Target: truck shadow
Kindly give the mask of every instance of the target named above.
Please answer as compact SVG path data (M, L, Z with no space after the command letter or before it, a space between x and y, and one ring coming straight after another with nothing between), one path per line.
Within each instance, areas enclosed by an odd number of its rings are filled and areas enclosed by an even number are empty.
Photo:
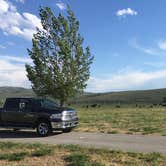
M20 131L7 130L3 129L5 130L0 130L0 139L7 138L7 139L14 138L39 138L39 137L36 132L35 130L18 130ZM49 135L49 136L53 136L58 135L63 133L60 131L54 131L54 132Z

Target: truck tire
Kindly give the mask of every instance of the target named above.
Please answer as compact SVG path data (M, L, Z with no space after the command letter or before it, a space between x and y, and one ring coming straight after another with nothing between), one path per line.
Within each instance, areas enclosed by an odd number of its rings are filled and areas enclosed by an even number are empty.
M37 125L37 134L42 137L48 136L51 132L51 130L52 132L51 127L48 121L46 121L42 120L44 121L39 121Z

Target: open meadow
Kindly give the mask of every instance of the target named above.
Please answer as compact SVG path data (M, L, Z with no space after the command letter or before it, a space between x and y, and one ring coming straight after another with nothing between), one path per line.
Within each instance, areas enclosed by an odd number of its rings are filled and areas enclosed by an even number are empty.
M86 108L76 106L75 108L78 110L79 122L79 126L74 130L77 131L95 132L112 133L116 133L137 134L150 134L161 135L166 136L166 108L164 107L155 107L151 108L147 107L142 108L136 107L125 107L117 108L110 106L103 106L94 108L90 107Z
M151 166L164 166L166 162L166 156L158 153L136 153L116 151L106 150L102 149L84 148L79 146L71 145L62 145L54 146L38 144L26 144L6 142L0 142L0 166L28 166L32 165L37 166L47 166L45 165L53 166L57 166L55 165L62 166L132 166L130 165L138 166L142 165Z

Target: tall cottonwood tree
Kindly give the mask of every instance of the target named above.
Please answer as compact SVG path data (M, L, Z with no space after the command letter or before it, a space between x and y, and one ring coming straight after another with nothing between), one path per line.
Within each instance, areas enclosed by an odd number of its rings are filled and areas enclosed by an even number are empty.
M56 17L49 7L41 8L39 12L41 18L42 30L37 28L37 32L34 35L32 41L32 50L28 49L28 53L32 60L33 60L33 64L31 65L26 64L27 77L28 77L32 84L32 88L37 95L42 96L48 95L49 96L59 100L62 107L67 99L74 96L82 91L87 86L86 82L89 78L90 74L90 66L93 61L93 56L91 55L89 47L83 48L83 38L79 32L79 23L70 7L68 5L67 13L66 17L60 14Z

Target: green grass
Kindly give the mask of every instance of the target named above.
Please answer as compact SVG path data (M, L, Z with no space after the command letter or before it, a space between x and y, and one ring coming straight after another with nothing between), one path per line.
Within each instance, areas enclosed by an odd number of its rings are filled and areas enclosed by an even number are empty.
M78 111L79 121L79 126L74 130L77 131L88 131L93 132L116 133L141 134L153 134L166 135L166 108L162 107L146 108L124 108L116 108L109 106L104 106L100 108L87 108L75 107Z
M15 148L13 149L17 148L21 148L21 144L15 144L11 142L1 142L0 145L0 149L3 151L4 150L12 149Z
M166 162L166 156L162 156L161 154L157 153L145 153L147 154L139 153L125 152L117 151L113 151L105 149L104 149L82 148L82 147L75 145L59 145L61 146L57 146L61 149L67 149L72 153L65 158L69 166L103 166L108 164L109 165L115 165L132 166L130 165L138 166L142 165L151 166L156 166L161 165L159 166L164 166Z
M13 161L17 161L21 160L25 158L26 155L27 157L28 153L26 152L21 152L19 153L5 154L0 154L0 160L4 160Z
M104 164L99 163L95 161L91 162L93 161L90 161L90 157L88 155L80 153L73 153L65 157L65 161L67 162L67 166L104 166Z
M56 162L60 166L105 166L109 165L124 166L132 166L130 165L138 166L142 165L151 166L164 166L166 162L166 155L162 155L158 153L149 153L145 154L141 153L124 152L118 151L113 151L105 149L85 148L75 145L60 145L54 146L39 144L26 144L6 142L0 142L0 146L3 150L0 148L0 165L4 165L6 166L13 165L17 166L18 165L24 165L25 162L28 165L34 165L39 166L43 164L51 166L55 166L54 162L56 158Z
M73 153L65 157L65 161L69 164L66 165L71 166L88 166L89 164L88 165L89 157L90 156L84 155L86 154L77 153Z
M39 157L47 155L51 155L53 152L53 148L47 147L43 147L41 148L40 148L35 151L30 155L32 156Z
M26 157L39 157L49 155L51 155L53 148L51 146L38 144L24 144L8 142L0 142L0 160L17 161L22 160Z

